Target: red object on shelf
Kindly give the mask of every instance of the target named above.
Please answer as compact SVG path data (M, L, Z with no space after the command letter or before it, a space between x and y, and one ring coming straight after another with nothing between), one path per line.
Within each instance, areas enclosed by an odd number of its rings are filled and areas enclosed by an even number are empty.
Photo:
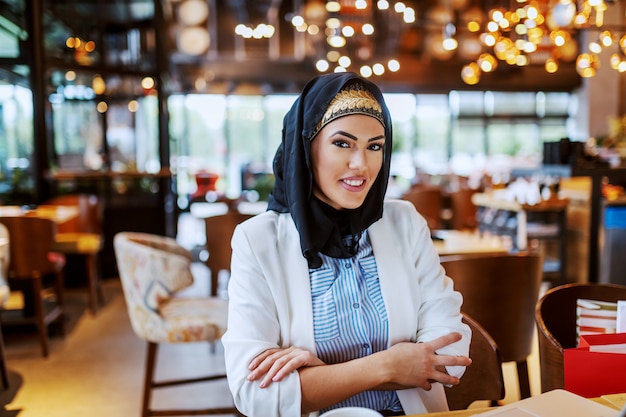
M216 190L216 183L219 178L217 174L205 171L199 171L195 176L197 187L196 191L191 196L192 200L199 199L204 199L207 193L212 191L215 192Z

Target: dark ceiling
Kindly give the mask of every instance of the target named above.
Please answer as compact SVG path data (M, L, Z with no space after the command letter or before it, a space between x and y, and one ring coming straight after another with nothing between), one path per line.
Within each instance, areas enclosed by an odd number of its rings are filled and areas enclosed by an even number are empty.
M211 12L207 25L212 36L209 51L201 56L189 56L176 51L176 25L174 9L181 0L163 0L155 5L155 0L32 0L41 4L46 17L52 17L78 33L117 31L134 26L152 26L164 46L161 54L174 90L191 91L197 88L197 80L204 80L208 86L235 91L242 85L260 86L266 91L288 91L298 89L307 80L316 74L313 55L308 50L302 54L302 37L292 28L289 18L306 0L208 0ZM519 68L501 64L496 72L484 77L477 86L467 86L460 78L461 67L467 62L454 57L442 61L429 54L429 41L423 32L428 23L427 12L438 1L434 0L406 0L417 12L417 23L405 25L382 15L374 16L378 23L376 41L372 48L372 58L396 56L402 65L397 73L388 72L376 79L386 91L407 91L436 92L454 89L535 90L568 91L579 85L580 80L573 65L563 65L556 75L548 75L540 65ZM243 41L232 34L237 23L255 24L266 20L271 15L278 15L278 41ZM22 2L15 0L0 0L0 14L10 14L13 6ZM468 0L469 3L483 8L495 2L487 0Z

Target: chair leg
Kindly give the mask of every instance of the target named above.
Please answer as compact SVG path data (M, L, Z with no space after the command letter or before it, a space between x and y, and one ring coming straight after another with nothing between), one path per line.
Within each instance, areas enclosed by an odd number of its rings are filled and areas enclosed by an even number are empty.
M41 274L35 273L31 281L32 285L33 294L35 298L34 306L37 326L43 357L47 358L49 353L47 326L45 322L45 311L44 300L42 296L42 281Z
M65 337L65 324L64 301L64 275L63 271L57 271L56 273L54 286L55 288L55 294L57 307L61 310L58 318L59 327L61 335Z
M98 301L101 305L105 305L105 299L103 289L101 276L99 266L100 262L99 260L100 258L97 252L94 256L94 268L95 274L96 290Z
M144 387L142 403L142 417L149 417L150 415L151 394L154 381L155 368L158 344L152 342L148 342L147 349L147 353L145 367Z
M517 366L517 370L519 383L520 393L520 399L524 399L530 397L530 386L528 370L528 365L526 360L522 361L516 362Z
M6 362L5 353L4 341L1 329L1 316L0 319L0 377L1 377L4 389L9 389L10 387L8 376L8 371Z
M88 287L88 292L89 308L93 316L95 316L97 312L98 304L98 293L99 292L101 297L101 291L102 290L98 291L99 288L99 282L97 274L96 258L96 254L87 254L86 256Z

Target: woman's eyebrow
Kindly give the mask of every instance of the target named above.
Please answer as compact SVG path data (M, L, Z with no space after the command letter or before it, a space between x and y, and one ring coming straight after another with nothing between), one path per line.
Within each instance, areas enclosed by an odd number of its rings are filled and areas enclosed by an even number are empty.
M332 136L336 135L340 135L345 136L353 140L357 141L358 139L357 137L347 132L340 130L338 130L332 134ZM385 138L385 135L380 135L369 139L368 142L370 142Z

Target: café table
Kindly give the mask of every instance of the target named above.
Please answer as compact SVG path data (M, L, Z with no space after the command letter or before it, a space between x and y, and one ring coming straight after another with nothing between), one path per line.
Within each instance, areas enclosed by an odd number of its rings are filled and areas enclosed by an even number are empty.
M434 246L440 256L472 254L505 254L511 251L511 243L502 237L486 233L480 233L476 231L444 230L436 230L432 232Z
M512 213L516 216L515 243L516 248L520 250L528 249L528 239L551 240L558 242L559 247L558 259L560 282L566 283L567 247L567 210L570 199L554 197L531 204L511 200L505 189L490 192L484 193L475 193L472 197L472 201L477 207L504 212ZM491 227L484 220L480 220L479 230Z
M57 252L66 255L85 255L87 259L87 275L89 295L89 307L93 314L97 313L98 297L103 298L99 281L97 269L97 262L96 258L98 253L102 248L103 240L102 235L98 233L89 233L57 232L53 243L50 249L53 252ZM23 216L44 218L53 220L59 227L79 216L79 210L78 206L66 205L40 205L35 207L23 206L0 206L0 217L18 217Z
M416 417L420 416L437 417L467 417L474 416L478 414L493 410L495 407L475 407L477 408L472 408L461 410L438 412L423 414L415 414L407 415L407 417ZM608 400L602 397L592 398L590 399L601 404L617 410L619 410L615 403Z
M9 217L28 216L46 218L53 220L58 224L61 224L79 215L78 207L70 206L52 206L42 205L34 207L24 206L17 206L11 205L9 206L0 206L0 217Z

